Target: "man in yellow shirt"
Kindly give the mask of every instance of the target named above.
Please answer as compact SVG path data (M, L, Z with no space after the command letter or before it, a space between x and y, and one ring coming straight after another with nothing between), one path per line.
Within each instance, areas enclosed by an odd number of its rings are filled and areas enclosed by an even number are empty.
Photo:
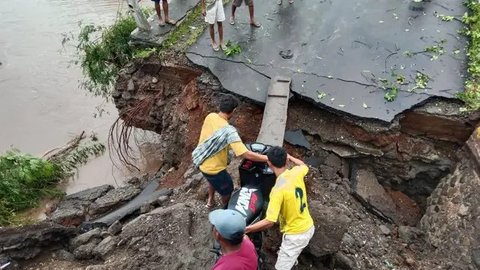
M241 140L235 128L231 126L228 122L233 115L234 111L238 105L238 101L231 95L225 95L220 100L218 113L210 113L205 119L202 128L199 140L199 144L192 154L195 163L195 158L201 155L205 155L197 159L200 170L209 183L209 187L207 207L212 207L214 199L214 192L217 191L222 197L222 201L225 206L228 202L233 188L233 182L231 177L226 170L228 163L228 149L232 149L235 155L252 161L263 162L267 162L267 156L258 154L248 150Z
M287 154L283 148L279 147L272 147L267 154L268 160L268 164L277 177L275 185L270 194L270 200L265 219L252 225L246 227L246 233L261 231L272 226L279 220L280 225L280 229L283 234L282 242L275 267L278 270L290 270L296 262L298 257L302 251L308 244L314 233L314 224L309 212L304 178L308 172L308 168L302 161ZM286 160L293 162L296 166L291 169L287 169Z

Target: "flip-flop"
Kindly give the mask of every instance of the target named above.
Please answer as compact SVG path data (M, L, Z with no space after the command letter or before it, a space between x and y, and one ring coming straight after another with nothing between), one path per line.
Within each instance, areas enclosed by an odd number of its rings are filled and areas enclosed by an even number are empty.
M289 4L293 4L294 2L294 0L289 0L289 2L288 0Z
M235 18L234 17L230 17L230 24L233 25L235 24Z
M282 5L283 0L282 2L282 0L277 0L277 4L280 5Z
M222 50L222 51L226 51L227 50L227 46L225 44L221 44L220 47Z
M261 24L257 22L253 23L250 23L251 26L256 28L260 28L261 26Z
M215 204L214 203L210 204L208 203L204 206L208 209L212 209L213 208Z
M218 44L212 44L212 49L217 52L217 50L218 52L220 48Z
M159 24L160 27L164 27L165 26L165 22L164 21L160 21Z
M176 25L177 22L175 20L169 19L170 20L166 21L166 23L172 25Z

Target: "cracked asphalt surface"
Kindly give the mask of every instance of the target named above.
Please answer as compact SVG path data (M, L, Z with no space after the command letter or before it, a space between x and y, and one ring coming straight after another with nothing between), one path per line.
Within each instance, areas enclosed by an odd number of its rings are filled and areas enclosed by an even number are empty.
M460 19L466 10L461 1L440 0L426 3L423 11L411 10L410 1L378 0L339 1L325 0L314 1L296 0L292 6L285 2L281 7L273 1L255 1L256 18L263 26L255 30L248 25L248 9L244 6L237 9L236 24L232 26L228 22L231 6L225 5L227 20L224 24L225 40L231 40L241 45L242 53L228 59L222 52L214 52L211 47L208 31L187 51L187 57L196 64L206 67L219 79L225 89L261 103L265 102L270 78L276 75L292 77L291 91L317 105L364 118L371 118L389 122L398 114L434 96L454 98L456 92L463 90L466 61L465 46L467 40L457 32L463 27ZM385 101L384 94L393 88L398 88L398 97L391 102ZM452 21L441 20L446 16L456 16Z

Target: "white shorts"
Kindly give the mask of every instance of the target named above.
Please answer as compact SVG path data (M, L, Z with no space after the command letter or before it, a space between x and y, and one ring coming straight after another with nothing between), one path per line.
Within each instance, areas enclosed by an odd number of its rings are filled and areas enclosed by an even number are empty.
M223 4L223 0L216 0L215 4L206 11L205 22L209 23L210 24L214 24L217 22L221 22L225 21L225 16Z
M302 251L309 243L314 234L315 228L313 225L309 230L303 233L299 234L283 234L282 244L278 253L278 257L275 266L275 270L290 270L295 264L299 255L300 255Z

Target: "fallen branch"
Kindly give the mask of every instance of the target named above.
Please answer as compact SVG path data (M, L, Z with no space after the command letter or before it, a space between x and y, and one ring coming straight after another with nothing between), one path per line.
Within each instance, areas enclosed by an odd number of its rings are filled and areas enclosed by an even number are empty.
M58 160L72 152L75 148L76 149L82 140L85 139L85 131L82 131L81 134L75 137L69 141L66 145L61 148L55 148L48 151L41 157L49 161L53 161Z

